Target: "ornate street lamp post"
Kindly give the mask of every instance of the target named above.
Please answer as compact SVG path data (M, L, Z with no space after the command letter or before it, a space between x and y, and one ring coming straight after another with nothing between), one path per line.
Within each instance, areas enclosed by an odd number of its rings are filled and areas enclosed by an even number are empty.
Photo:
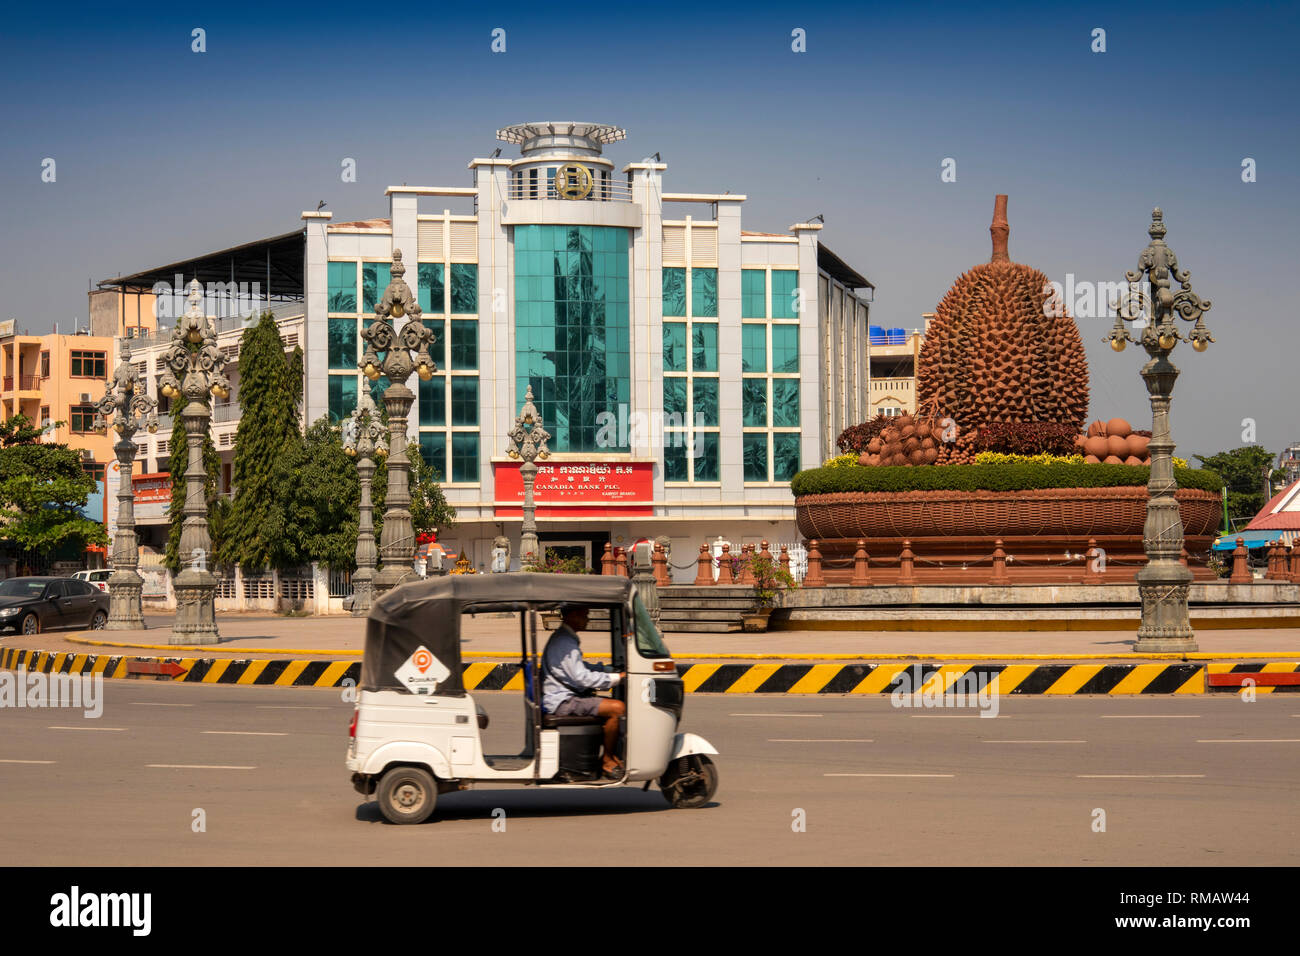
M360 486L359 525L355 558L357 567L352 577L354 601L352 611L354 617L367 614L372 604L377 551L373 530L371 484L376 465L372 456L384 457L388 451L383 426L368 389L363 389L357 407L344 427L344 449L349 456L356 457Z
M522 460L521 473L524 486L524 499L520 554L522 567L532 563L540 563L543 557L540 553L536 529L534 499L534 483L537 472L536 459L545 460L551 456L546 443L552 436L543 427L542 419L533 402L534 397L530 384L526 390L525 401L520 414L508 435L512 442L506 453L513 459Z
M157 432L156 400L147 394L131 361L130 344L123 338L112 383L106 382L104 396L98 401L94 427L102 434L111 428L117 435L114 447L121 477L118 488L118 514L112 552L113 573L109 578L110 612L106 628L117 630L145 628L141 599L143 581L138 572L138 549L135 530L132 472L137 449L134 436L143 425L149 433Z
M1149 230L1150 242L1140 255L1137 269L1126 272L1129 288L1127 300L1119 309L1108 341L1116 352L1123 350L1127 342L1141 344L1151 358L1140 371L1149 393L1153 416L1148 507L1144 530L1144 547L1148 563L1136 574L1143 608L1135 650L1155 652L1192 652L1197 650L1188 614L1188 592L1194 575L1179 561L1184 542L1184 530L1175 496L1177 485L1173 475L1172 452L1175 446L1171 436L1169 418L1172 390L1180 370L1169 361L1169 354L1179 341L1188 341L1197 352L1204 351L1214 339L1203 323L1203 315L1212 305L1191 290L1190 272L1179 268L1175 254L1164 242L1166 230L1160 208L1155 208ZM1140 338L1133 338L1123 323L1146 319ZM1176 318L1196 322L1186 337L1178 332ZM1144 280L1149 282L1149 299L1138 293ZM1170 279L1180 283L1180 291L1173 292Z
M188 444L184 514L178 555L184 569L175 578L177 609L170 644L206 644L219 642L214 607L217 577L208 567L212 545L208 529L203 446L210 420L209 393L223 399L229 395L229 383L223 372L227 360L216 344L216 331L201 309L202 290L197 280L192 280L188 297L189 310L175 322L171 345L163 357L167 368L160 382L162 394L174 400L182 396L187 400L180 414Z
M361 333L366 345L359 367L372 382L385 375L391 383L384 392L383 401L389 417L389 439L388 482L380 544L381 569L372 581L375 596L414 577L415 540L410 511L409 462L407 455L407 420L415 394L404 384L415 371L422 380L429 380L438 368L427 350L434 334L421 320L421 309L404 278L401 250L394 249L390 281L375 309L375 320ZM397 331L389 319L405 317L407 321Z

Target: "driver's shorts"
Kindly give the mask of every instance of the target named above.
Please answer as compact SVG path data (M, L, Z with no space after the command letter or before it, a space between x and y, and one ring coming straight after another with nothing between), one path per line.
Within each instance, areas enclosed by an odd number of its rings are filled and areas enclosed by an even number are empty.
M572 696L567 698L558 705L554 713L557 716L598 716L598 710L601 698L595 696L587 697Z

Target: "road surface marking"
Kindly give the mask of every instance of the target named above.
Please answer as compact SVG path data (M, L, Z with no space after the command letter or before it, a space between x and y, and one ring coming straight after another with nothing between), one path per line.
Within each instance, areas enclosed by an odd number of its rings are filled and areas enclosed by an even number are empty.
M229 735L273 736L286 736L290 734L283 732L252 732L230 731L203 731L204 734Z
M825 773L824 777L890 777L913 778L951 778L956 774L929 773Z
M785 717L808 718L819 718L825 716L821 714L788 713L733 713L728 716L739 717Z
M1010 740L986 739L980 742L989 744L1083 744L1087 742L1086 740L1072 739L1046 740Z
M856 738L824 739L808 738L769 738L768 742L810 743L838 743L861 742L874 742L874 739Z
M1166 715L1158 714L1154 715L1142 714L1130 715L1099 715L1103 719L1175 719L1198 718L1203 715Z
M112 727L75 726L51 725L46 729L67 730L109 731L125 731L127 728Z
M912 714L907 716L913 719L969 719L982 717L982 714ZM997 715L1003 719L1010 719L1010 715Z
M1078 774L1077 778L1102 779L1150 779L1181 778L1204 778L1206 774Z
M301 706L279 705L257 705L256 709L279 709L302 710L330 710L331 708L320 706Z
M1195 742L1202 743L1300 743L1300 739L1199 739Z
M187 769L215 769L238 770L249 770L256 769L256 766L225 765L180 765L158 764L145 765L150 768Z
M131 702L131 704L141 706L158 706L181 707L191 707L195 705L188 703L176 703L154 702Z
M40 764L44 765L57 763L55 761L49 760L37 760L15 759L0 759L0 763L13 764Z

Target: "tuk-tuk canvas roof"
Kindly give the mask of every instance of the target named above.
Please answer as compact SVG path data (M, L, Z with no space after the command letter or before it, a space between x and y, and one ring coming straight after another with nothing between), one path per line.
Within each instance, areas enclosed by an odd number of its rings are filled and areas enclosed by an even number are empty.
M459 632L462 611L469 605L524 603L553 605L563 602L597 605L624 604L632 599L633 583L625 577L518 572L476 575L446 575L418 581L393 589L377 600L369 613L361 685L366 690L392 689L404 686L395 673L421 645L425 647L449 670L451 675L436 688L439 695L460 696L464 695Z

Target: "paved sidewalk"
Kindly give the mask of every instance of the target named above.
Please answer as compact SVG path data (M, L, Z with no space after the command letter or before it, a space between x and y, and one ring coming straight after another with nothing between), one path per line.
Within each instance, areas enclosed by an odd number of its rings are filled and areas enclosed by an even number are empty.
M863 631L855 632L815 630L720 634L669 633L664 638L676 658L683 661L717 659L716 655L736 655L737 659L806 659L811 655L835 655L837 659L886 660L902 655L955 656L960 659L1100 660L1133 653L1134 633L1117 631L1001 632ZM289 618L276 616L224 615L217 618L222 643L200 648L169 648L170 629L165 618L152 618L150 629L134 631L52 631L32 637L7 635L0 639L0 646L50 651L149 657L277 658L285 656L348 660L359 656L364 641L365 621L346 617ZM1300 657L1300 628L1204 630L1197 634L1200 654L1213 658L1250 659L1256 655ZM519 654L519 621L484 615L465 622L463 650L467 661L489 658L509 660ZM586 641L586 651L594 657L601 651L599 636L593 633ZM156 645L146 649L110 645Z

